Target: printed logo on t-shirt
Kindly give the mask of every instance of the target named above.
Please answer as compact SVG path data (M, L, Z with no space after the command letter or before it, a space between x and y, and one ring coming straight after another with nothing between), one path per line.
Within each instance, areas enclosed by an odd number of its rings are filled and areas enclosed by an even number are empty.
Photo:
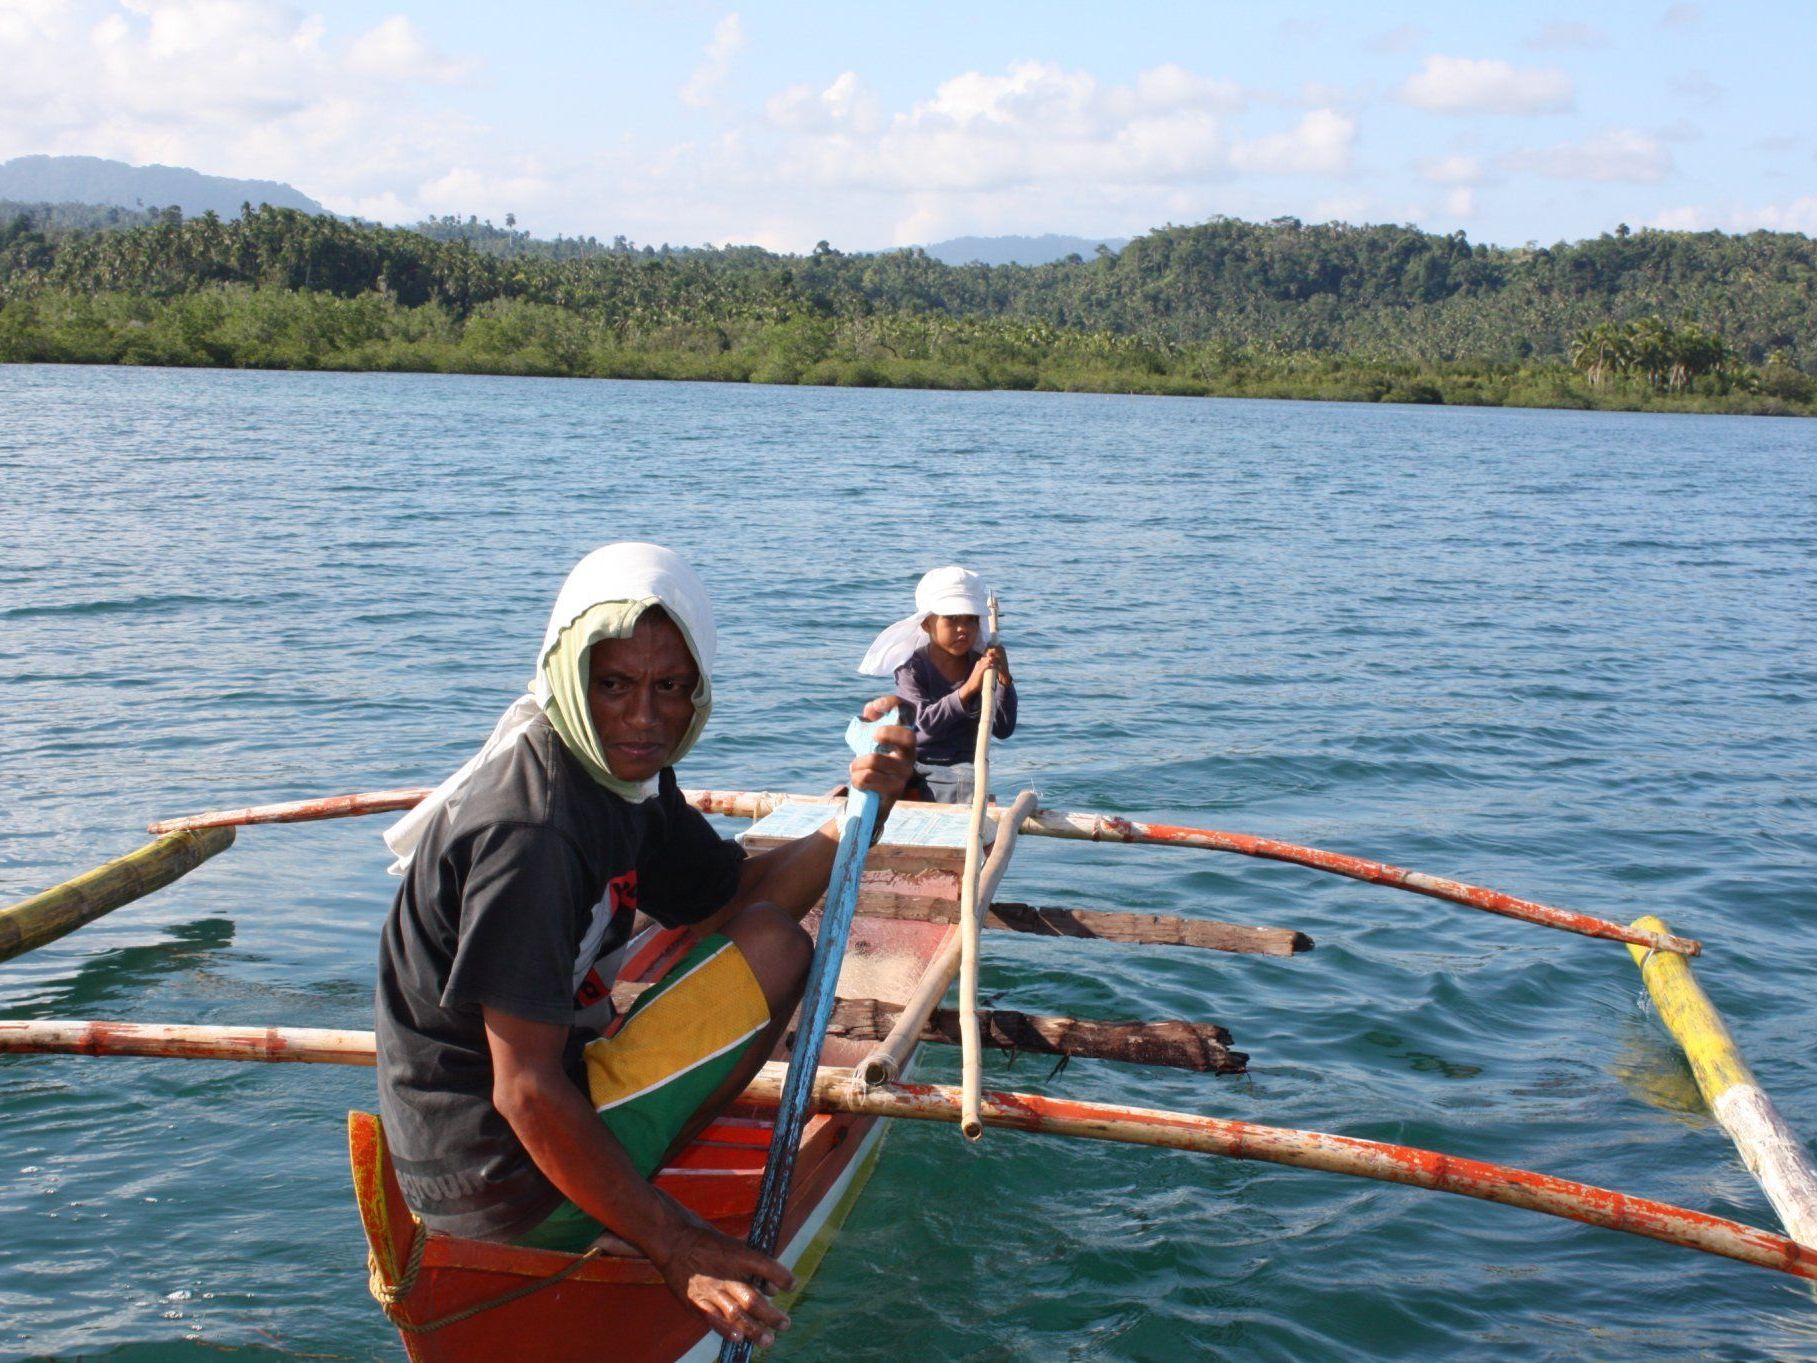
M597 937L590 931L595 959L608 954L627 938L638 905L637 870L633 869L609 881L606 892L595 911L595 925L606 929ZM584 1010L609 997L611 982L603 977L595 964L589 962L574 995L576 1011Z

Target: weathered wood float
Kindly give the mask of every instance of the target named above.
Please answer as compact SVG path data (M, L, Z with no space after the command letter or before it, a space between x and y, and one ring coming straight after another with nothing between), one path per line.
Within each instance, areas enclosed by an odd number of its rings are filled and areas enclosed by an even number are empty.
M961 1011L940 1007L960 965L961 845L915 825L952 825L963 809L902 803L867 868L826 1054L811 1087L815 1111L797 1147L798 1181L785 1216L785 1257L805 1279L869 1174L887 1117L959 1123L968 1109L965 1092L905 1080L919 1045L954 1042L964 1029ZM532 1341L539 1356L575 1356L596 1351L601 1320L626 1358L710 1357L715 1343L677 1307L645 1260L560 1255L422 1233L398 1194L375 1119L354 1113L349 1135L375 1290L414 1359L510 1356ZM1152 1145L1361 1176L1529 1208L1817 1280L1814 1233L1773 1197L1795 1239L1694 1211L1510 1167L1349 1137L1029 1094L983 1092L971 1101L981 1127ZM1657 996L1659 974L1682 967L1702 946L1649 919L1626 926L1402 868L1246 835L1023 807L990 810L995 837L977 891L985 930L1292 957L1313 945L1298 931L995 900L1017 835L1202 848L1285 861L1631 946ZM0 1023L0 1050L372 1064L371 1034L49 1021ZM1237 1073L1247 1061L1216 1022L1115 1022L979 1011L980 1040L1014 1050ZM742 1097L658 1182L731 1233L747 1222L783 1077L780 1054ZM688 798L705 811L760 820L745 837L756 849L814 827L830 813L827 798L748 792L692 791ZM425 793L412 789L240 809L153 824L163 834L403 809ZM627 1001L681 951L684 935L648 932L618 988Z

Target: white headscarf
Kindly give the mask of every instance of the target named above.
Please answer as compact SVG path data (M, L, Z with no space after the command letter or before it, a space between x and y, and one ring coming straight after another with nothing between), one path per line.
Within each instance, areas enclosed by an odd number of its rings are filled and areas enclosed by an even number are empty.
M390 871L403 874L430 819L442 808L458 809L467 782L488 762L507 750L539 714L547 714L563 743L598 784L633 802L655 797L658 781L628 782L610 775L586 703L588 655L594 642L631 636L638 618L650 607L659 604L680 630L699 668L694 720L668 759L672 765L696 742L712 709L710 676L716 653L716 632L706 586L685 562L665 547L625 541L594 550L573 569L559 592L527 692L506 709L480 751L384 833L386 844L398 859Z
M884 629L872 643L858 669L861 674L890 677L928 638L922 623L930 615L976 615L979 620L979 645L992 643L988 611L989 591L979 574L954 564L928 571L916 586L915 612Z

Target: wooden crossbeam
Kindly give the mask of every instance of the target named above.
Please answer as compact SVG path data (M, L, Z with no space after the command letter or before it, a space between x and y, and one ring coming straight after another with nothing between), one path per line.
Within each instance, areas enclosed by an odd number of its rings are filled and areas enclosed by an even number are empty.
M1114 1022L1030 1014L1012 1010L980 1010L983 1044L1002 1050L1163 1066L1220 1074L1246 1073L1247 1053L1229 1050L1230 1032L1217 1024L1167 1020ZM869 998L839 998L827 1034L857 1041L878 1041L888 1036L902 1006ZM958 1009L937 1009L919 1032L919 1041L958 1045L960 1036ZM627 1011L650 984L620 981L611 988L614 1007Z
M1222 1074L1245 1073L1248 1055L1228 1049L1229 1033L1218 1025L1171 1020L1118 1022L1027 1014L1018 1011L981 1009L978 1014L982 1045L1012 1052L1108 1060ZM898 1006L874 999L840 999L828 1033L861 1041L876 1040L887 1036L901 1010ZM920 1032L921 1041L957 1045L960 1041L960 1012L955 1009L936 1009Z
M1313 939L1297 930L1242 925L1154 914L1043 906L1000 901L990 904L983 924L986 928L1038 935L1187 947L1283 957L1314 949ZM944 923L957 921L957 905L939 898L880 893L866 896L859 909L862 915Z

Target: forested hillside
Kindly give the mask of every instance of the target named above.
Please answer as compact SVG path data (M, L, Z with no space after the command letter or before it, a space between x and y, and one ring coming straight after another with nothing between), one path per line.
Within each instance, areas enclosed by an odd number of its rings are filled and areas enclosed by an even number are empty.
M657 249L589 239L536 242L525 233L447 218L404 231L262 207L232 221L163 214L153 223L108 231L76 229L22 214L0 229L0 359L447 369L953 386L1060 387L1159 392L1247 392L1432 401L1568 402L1577 405L1681 405L1697 397L1732 410L1795 410L1809 404L1817 358L1817 244L1798 234L1618 232L1581 243L1504 250L1402 227L1220 221L1158 230L1113 253L1037 266L947 266L921 253L779 255L752 247Z

